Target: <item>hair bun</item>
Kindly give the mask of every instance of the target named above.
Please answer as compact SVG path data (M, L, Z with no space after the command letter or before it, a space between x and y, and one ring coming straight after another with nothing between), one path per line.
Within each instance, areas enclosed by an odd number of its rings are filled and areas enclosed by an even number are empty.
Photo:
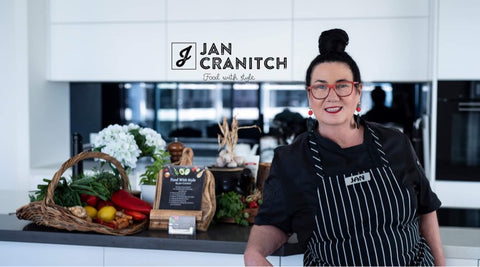
M330 52L344 52L347 45L348 45L349 39L348 34L344 30L340 29L333 29L322 32L319 38L318 45L320 54L324 54Z

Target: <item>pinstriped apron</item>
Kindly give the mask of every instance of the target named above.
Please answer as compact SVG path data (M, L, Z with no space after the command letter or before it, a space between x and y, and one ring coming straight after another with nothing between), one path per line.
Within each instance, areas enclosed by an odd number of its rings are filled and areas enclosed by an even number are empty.
M357 265L433 265L433 257L428 246L419 233L419 219L416 215L416 199L414 192L410 190L396 178L382 148L379 138L371 128L366 126L366 130L373 138L378 154L378 158L375 167L367 169L326 177L323 169L321 155L313 131L310 131L309 140L316 174L320 180L317 192L318 209L314 218L316 224L312 236L308 242L304 258L304 266L337 265L335 266Z

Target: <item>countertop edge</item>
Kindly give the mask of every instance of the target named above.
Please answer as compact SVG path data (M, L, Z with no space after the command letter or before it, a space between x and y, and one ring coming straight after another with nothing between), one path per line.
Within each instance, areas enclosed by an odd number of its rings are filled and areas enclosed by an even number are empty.
M245 250L248 238L250 227L243 227L231 224L221 224L210 227L207 232L197 232L195 236L181 235L168 235L167 230L145 230L137 234L121 236L101 234L90 232L83 232L60 230L49 227L41 226L34 224L29 221L17 219L14 215L0 215L0 222L3 222L0 228L0 241L11 242L39 243L80 246L92 246L121 248L142 249L165 250L195 252L203 252L233 254L243 254ZM304 253L298 244L286 244L272 254L272 256L286 256Z
M86 232L70 232L42 226L37 226L28 221L18 219L12 215L0 215L0 241L13 242L41 243L65 245L92 246L139 249L168 250L177 251L235 254L243 254L247 243L250 227L244 227L228 224L219 224L212 227L206 232L199 232L194 236L170 235L164 230L146 230L135 235L117 236ZM480 252L480 228L446 227L440 227L440 233L444 250L446 256L457 258L479 258ZM302 248L297 244L287 244L277 250L271 256L289 256L303 253Z
M199 252L206 252L236 254L243 254L247 242L233 241L203 240L175 238L155 238L144 236L124 236L102 235L100 239L98 234L87 234L76 232L57 232L25 231L0 230L0 241L15 242L42 243L65 245L92 246L143 249L168 250Z

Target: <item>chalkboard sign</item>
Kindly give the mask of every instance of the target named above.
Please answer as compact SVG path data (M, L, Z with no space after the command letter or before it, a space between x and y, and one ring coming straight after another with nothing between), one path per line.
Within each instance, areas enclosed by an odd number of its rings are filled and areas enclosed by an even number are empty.
M205 168L201 168L194 166L168 165L163 170L163 176L161 180L161 186L160 205L159 209L170 210L202 210L202 201L203 189L205 178Z

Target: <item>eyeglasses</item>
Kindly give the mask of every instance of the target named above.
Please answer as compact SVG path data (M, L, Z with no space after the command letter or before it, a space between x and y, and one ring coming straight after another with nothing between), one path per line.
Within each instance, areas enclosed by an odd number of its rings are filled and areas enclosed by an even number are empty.
M340 97L345 97L350 95L353 91L354 84L358 86L359 82L347 81L342 81L334 84L320 83L316 83L308 87L308 90L314 98L318 100L322 100L328 97L330 90L330 89L334 89L336 94Z

